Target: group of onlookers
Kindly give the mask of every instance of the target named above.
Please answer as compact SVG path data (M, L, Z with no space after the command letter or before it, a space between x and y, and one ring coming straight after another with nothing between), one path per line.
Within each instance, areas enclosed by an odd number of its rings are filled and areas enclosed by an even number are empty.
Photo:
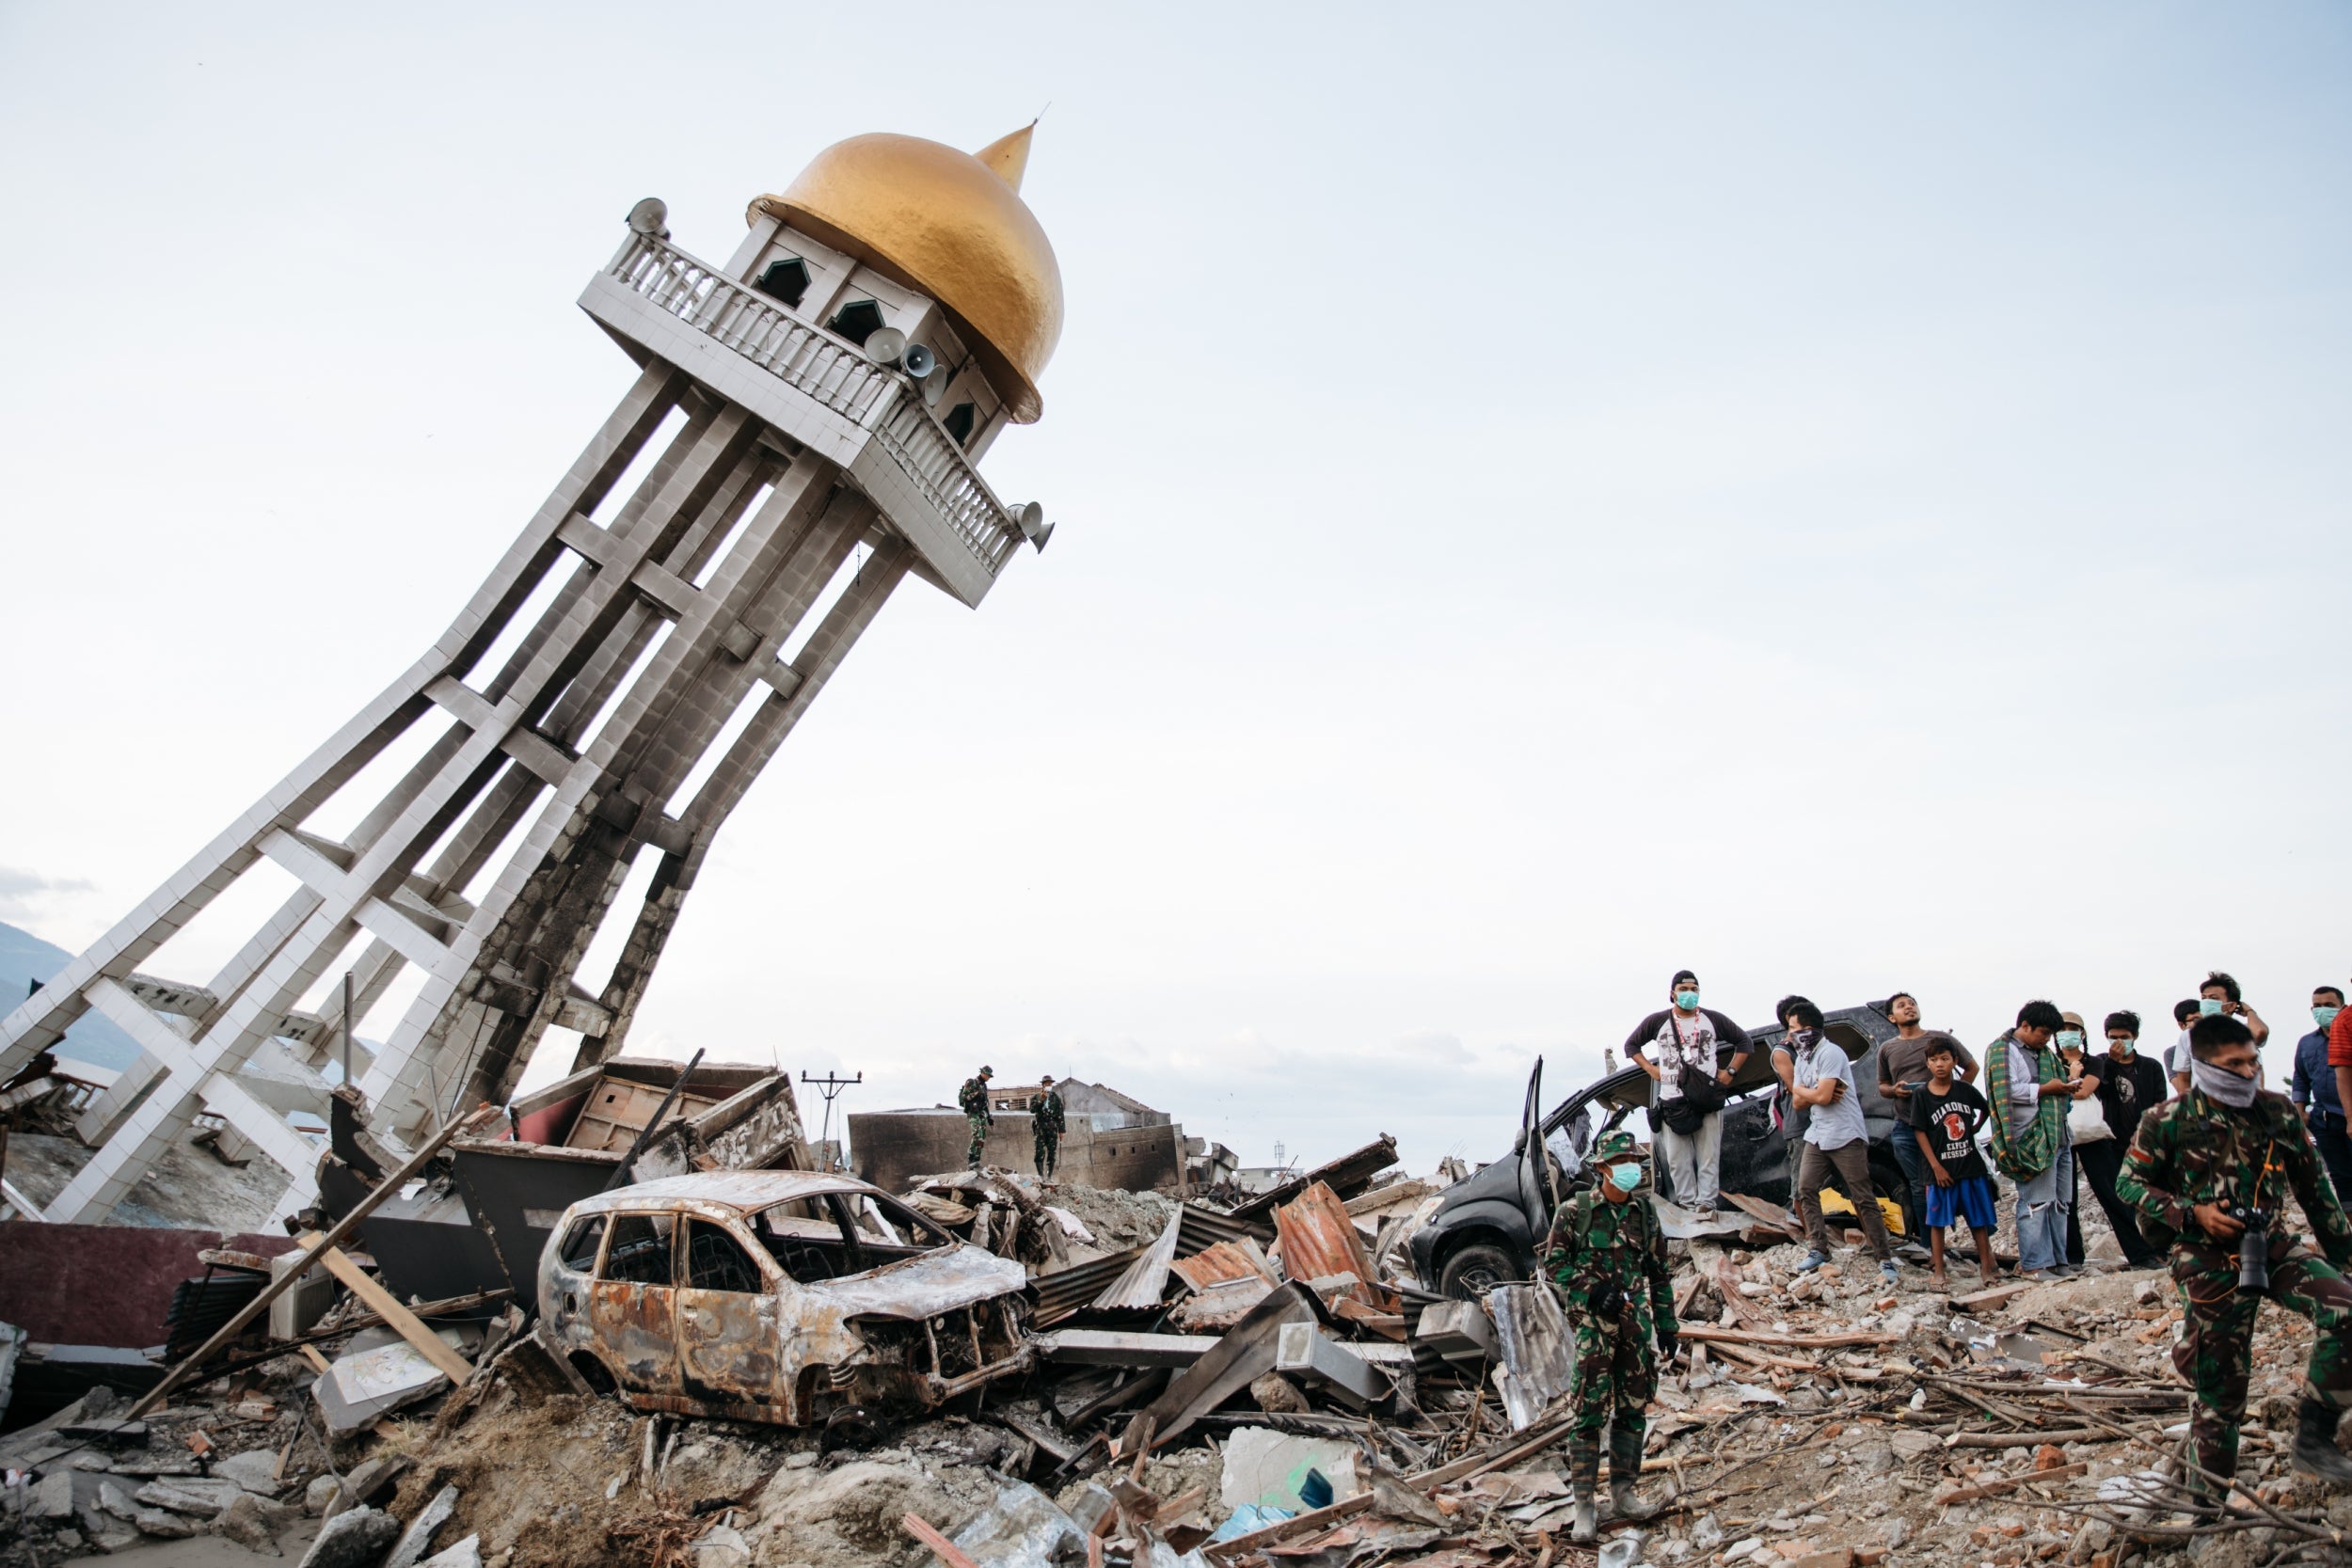
M2108 1012L2095 1040L2081 1014L2035 1000L1980 1058L1949 1032L1923 1027L1918 999L1899 990L1878 1006L1896 1031L1877 1050L1876 1088L1899 1118L1890 1148L1902 1175L1903 1252L1928 1264L1944 1282L1946 1231L1964 1218L1985 1277L1997 1275L1990 1243L1998 1216L1994 1169L2010 1178L2020 1271L2031 1276L2073 1275L2087 1264L2076 1201L2086 1180L2131 1268L2160 1266L2166 1254L2143 1235L2134 1205L2117 1191L2125 1153L2145 1113L2191 1085L2190 1025L2205 1016L2238 1020L2259 1049L2271 1033L2230 974L2216 971L2171 1013L2180 1037L2158 1056L2140 1053L2141 1016L2128 1009ZM1796 1207L1810 1244L1801 1273L1830 1259L1820 1194L1834 1180L1851 1201L1866 1242L1888 1280L1898 1279L1897 1248L1877 1209L1866 1120L1847 1053L1826 1037L1823 1012L1806 997L1789 995L1774 1008L1783 1035L1771 1051L1783 1093L1772 1109L1799 1148L1791 1175ZM1731 1087L1756 1047L1740 1023L1702 1004L1696 974L1683 969L1670 981L1669 1006L1644 1018L1624 1042L1626 1056L1653 1078L1657 1153L1677 1204L1706 1214L1721 1209L1722 1117ZM2339 1194L2352 1190L2352 1148L2344 1110L2352 1088L2352 1022L2340 987L2322 986L2312 996L2312 1031L2299 1039L2288 1090Z
M2352 1484L2352 1458L2336 1446L2337 1424L2352 1404L2352 1230L2342 1207L2352 1183L2344 1109L2352 1101L2352 1020L2340 987L2318 987L2284 1095L2265 1091L2260 1048L2271 1032L2227 973L2216 972L2172 1015L2182 1033L2161 1060L2139 1053L2141 1019L2129 1009L2106 1014L2098 1051L2081 1015L2035 999L1979 1057L1947 1033L1921 1028L1917 999L1901 991L1878 1006L1896 1031L1877 1043L1877 1089L1899 1117L1893 1138L1908 1242L1927 1234L1937 1284L1944 1283L1947 1230L1964 1218L1984 1276L1995 1276L1994 1170L2010 1180L2020 1274L2037 1279L2072 1274L2084 1263L2075 1192L2086 1176L2131 1267L2169 1264L2183 1317L2173 1364L2194 1391L2184 1485L2209 1508L2235 1483L2240 1428L2247 1412L2256 1316L2265 1300L2312 1321L2313 1332L2289 1459L2297 1471ZM1835 1174L1888 1282L1900 1277L1870 1174L1868 1132L1849 1058L1810 1000L1791 995L1773 1009L1784 1033L1772 1048L1775 1113L1800 1145L1792 1184L1809 1245L1799 1273L1830 1261L1820 1194ZM1711 1212L1720 1198L1723 1102L1755 1044L1730 1018L1700 1008L1697 981L1687 970L1674 977L1670 1008L1642 1021L1625 1049L1656 1081L1657 1147L1677 1203ZM1645 1258L1661 1307L1652 1330L1669 1358L1677 1337L1661 1244L1622 1245L1631 1222L1586 1226L1593 1243ZM1631 1318L1615 1329L1578 1321L1580 1351L1607 1339L1620 1357L1647 1332ZM1603 1196L1629 1205L1640 1167L1628 1161L1609 1165ZM1594 1540L1589 1484L1579 1483L1578 1541ZM1623 1161L1632 1142L1617 1131L1596 1147ZM1618 1413L1637 1458L1642 1429L1637 1414ZM2301 1210L2309 1239L2292 1224L2289 1202Z

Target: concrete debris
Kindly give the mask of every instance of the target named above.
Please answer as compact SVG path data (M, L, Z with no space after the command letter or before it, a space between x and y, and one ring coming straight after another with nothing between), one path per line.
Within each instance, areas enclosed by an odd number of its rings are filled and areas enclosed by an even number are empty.
M362 1506L339 1513L325 1524L301 1560L300 1568L373 1568L401 1531L398 1521L378 1509Z
M1246 1505L1282 1509L1293 1515L1357 1495L1367 1488L1359 1472L1359 1451L1351 1441L1299 1436L1261 1427L1244 1427L1233 1432L1224 1442L1219 1498L1227 1509L1238 1509ZM1314 1501L1306 1500L1311 1476L1322 1478Z
M453 1517L459 1497L459 1489L453 1485L444 1485L424 1506L409 1523L382 1564L382 1568L415 1568L431 1553L433 1537Z

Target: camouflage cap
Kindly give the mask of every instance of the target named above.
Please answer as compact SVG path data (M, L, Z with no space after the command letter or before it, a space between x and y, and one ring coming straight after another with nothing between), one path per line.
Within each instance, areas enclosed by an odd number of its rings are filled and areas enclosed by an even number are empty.
M1638 1149L1636 1139L1630 1132L1619 1130L1603 1134L1591 1148L1590 1159L1596 1162L1634 1155Z

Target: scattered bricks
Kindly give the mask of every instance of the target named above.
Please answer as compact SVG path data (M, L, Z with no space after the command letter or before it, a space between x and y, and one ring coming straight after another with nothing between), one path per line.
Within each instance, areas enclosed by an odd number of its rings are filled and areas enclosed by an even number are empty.
M2045 1442L2037 1449L2034 1457L2033 1466L2036 1471L2047 1471L2065 1467L2068 1462L2064 1453L2058 1447Z

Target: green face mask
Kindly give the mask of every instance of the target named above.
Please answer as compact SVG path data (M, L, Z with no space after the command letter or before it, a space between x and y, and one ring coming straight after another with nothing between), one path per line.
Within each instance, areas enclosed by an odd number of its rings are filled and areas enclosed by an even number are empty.
M2339 1006L2315 1006L2311 1011L2318 1029L2328 1029L2342 1009Z
M1695 989L1678 990L1675 993L1674 1000L1676 1006L1684 1011L1693 1010L1699 1006L1700 994Z
M2110 1039L2110 1050L2113 1054L2119 1057L2128 1058L2134 1054L2136 1050L2135 1041L2128 1037Z
M2056 1043L2062 1050L2079 1052L2084 1045L2085 1037L2081 1031L2064 1030L2058 1033L2056 1037Z
M2204 1016L2215 1016L2223 1012L2226 1003L2221 999L2206 997L2200 1000L2200 1012Z
M1613 1164L1605 1168L1606 1179L1620 1192L1630 1193L1638 1186L1642 1172L1642 1165L1637 1162L1627 1162Z

